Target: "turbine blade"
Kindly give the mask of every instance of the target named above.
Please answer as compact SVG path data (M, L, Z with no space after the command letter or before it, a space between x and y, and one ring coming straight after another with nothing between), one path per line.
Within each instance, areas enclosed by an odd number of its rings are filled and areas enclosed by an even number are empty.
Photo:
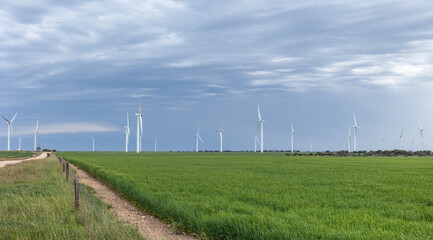
M127 125L129 129L129 113L127 111Z
M10 123L10 121L4 117L2 116L3 119L8 123Z
M38 131L38 121L37 119L36 129L34 130Z
M11 124L13 122L16 117L18 113L16 113L10 122Z
M142 120L142 116L140 113L140 125L141 135L143 132L143 127Z
M263 120L261 118L260 109L258 105L258 113L259 121Z
M423 130L423 128L420 120L419 119L420 129L421 130Z
M203 144L203 141L201 137L200 136L199 134L198 137Z
M255 137L256 136L257 137L259 130L260 126L260 122L259 121L256 133Z
M357 126L357 122L356 117L354 112L353 111L354 125Z
M292 124L291 122L291 127L292 133L294 133L294 129Z

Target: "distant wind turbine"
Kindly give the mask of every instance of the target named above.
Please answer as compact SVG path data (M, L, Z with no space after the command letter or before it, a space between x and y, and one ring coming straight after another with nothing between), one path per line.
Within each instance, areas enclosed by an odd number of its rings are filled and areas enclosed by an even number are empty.
M19 137L19 146L18 150L21 151L22 150L21 147L22 141L22 137Z
M94 153L95 151L95 139L93 137L89 136L89 137L92 141L92 143L93 149L92 149Z
M141 107L140 96L138 97L139 105L139 113L134 114L137 116L137 147L136 151L138 154L141 150L141 140L143 132L142 123L142 118Z
M220 129L216 131L219 133L220 139L220 152L223 152L223 142L222 135L223 133L222 124L221 122Z
M420 150L423 151L423 130L424 130L422 126L421 122L419 119L420 131Z
M403 131L402 129L399 139L399 150L402 150L403 136L404 129Z
M357 129L360 128L357 124L357 122L356 118L355 113L353 113L354 123L354 127L353 125L354 131L354 150L356 153L357 149Z
M3 119L7 122L8 126L8 146L7 150L10 151L10 138L12 134L13 130L12 123L16 117L17 116L17 112L12 119L12 120L9 121L9 120L2 116Z
M195 136L196 140L196 152L198 152L199 146L199 142L198 144L199 139L203 144L203 141L199 134L199 132L200 128L199 127Z
M291 124L291 151L293 154L294 150L294 135L295 131L294 130L292 122Z
M380 136L381 145L381 149L383 152L383 145L384 137L382 136Z
M153 141L154 143L154 152L157 152L157 143L158 137L157 135Z
M264 141L263 136L263 123L266 121L261 118L260 109L258 105L258 113L259 121L256 133L256 137L260 128L261 132L261 136L260 141L261 153L263 153L263 146L264 142L262 141Z
M348 139L348 145L347 143L348 149L349 154L351 152L351 148L350 145L351 147L351 142L352 138L350 126L348 128L348 137L347 141Z
M129 144L130 129L129 124L129 114L127 111L127 125L125 127L125 138L126 136L125 143L125 152L128 152Z
M34 151L38 150L37 149L37 138L39 137L38 132L38 121L37 119L36 129L35 127L34 134Z

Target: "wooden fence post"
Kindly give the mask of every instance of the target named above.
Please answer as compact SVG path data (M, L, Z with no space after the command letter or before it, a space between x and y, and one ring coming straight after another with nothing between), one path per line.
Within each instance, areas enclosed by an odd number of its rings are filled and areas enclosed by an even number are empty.
M62 169L64 173L65 171L65 161L63 159L62 164Z
M66 181L70 180L69 179L69 164L70 163L66 162Z
M78 176L75 176L74 184L75 186L75 208L78 209L79 207L79 183Z

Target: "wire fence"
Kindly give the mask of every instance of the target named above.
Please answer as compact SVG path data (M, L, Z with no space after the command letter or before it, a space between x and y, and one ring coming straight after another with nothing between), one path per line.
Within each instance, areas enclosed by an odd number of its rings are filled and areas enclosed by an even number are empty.
M91 188L79 183L79 178L77 175L76 171L71 168L71 164L66 161L61 157L57 156L58 159L63 171L64 171L66 180L75 187L75 207L83 222L83 225L89 228L87 232L89 233L88 239L143 239L140 235L137 230L130 226L125 226L112 215L109 210L109 207L96 197L95 197ZM97 224L91 224L96 222Z

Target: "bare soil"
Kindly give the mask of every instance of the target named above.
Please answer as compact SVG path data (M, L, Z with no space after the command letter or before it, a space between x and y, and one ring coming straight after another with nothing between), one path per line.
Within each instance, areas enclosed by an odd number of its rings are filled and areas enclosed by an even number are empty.
M18 160L14 160L0 161L0 168L1 168L7 165L17 164L23 162L33 160L42 159L47 157L48 155L48 153L46 152L42 152L41 154L35 157L28 158L26 159Z
M110 211L121 221L136 227L143 237L154 240L155 239L182 240L197 239L192 236L184 234L176 234L174 230L167 224L143 210L139 208L106 185L95 178L88 173L71 164L72 168L76 170L80 182L94 189L95 195L106 204L111 206Z

